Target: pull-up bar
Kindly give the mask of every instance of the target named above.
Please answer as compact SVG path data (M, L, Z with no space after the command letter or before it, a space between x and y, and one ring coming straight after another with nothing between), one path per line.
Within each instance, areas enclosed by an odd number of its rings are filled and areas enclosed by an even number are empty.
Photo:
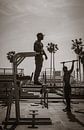
M78 60L73 60L71 61L67 61L59 62L62 64L71 62L75 61L73 62L78 62Z

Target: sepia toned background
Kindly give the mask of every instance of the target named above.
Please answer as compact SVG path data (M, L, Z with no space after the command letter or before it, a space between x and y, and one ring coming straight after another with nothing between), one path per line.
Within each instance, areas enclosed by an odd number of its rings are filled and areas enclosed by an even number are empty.
M48 43L52 42L59 45L58 46L59 50L56 52L55 57L55 66L56 70L60 70L62 69L62 65L60 63L61 61L77 59L75 54L71 49L72 43L71 39L82 38L84 42L84 0L34 0L0 0L0 68L3 67L11 67L11 65L7 59L6 55L9 51L22 52L29 51L33 51L33 46L34 42L36 39L36 35L39 31L40 32L44 33L45 35L43 42L44 44L44 48L48 56L48 60L44 62L44 64L43 69L51 67L50 66L50 55L46 47ZM26 58L23 63L21 63L20 67L24 68L25 72L25 74L31 74L32 71L34 71L34 58Z

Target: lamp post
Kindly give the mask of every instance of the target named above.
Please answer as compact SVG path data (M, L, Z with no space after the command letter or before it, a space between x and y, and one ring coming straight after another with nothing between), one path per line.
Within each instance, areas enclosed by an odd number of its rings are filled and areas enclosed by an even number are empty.
M47 49L51 55L50 62L50 85L53 85L51 84L52 82L52 72L53 74L54 85L55 87L55 53L58 49L57 44L55 44L51 42L52 43L48 43L47 48Z

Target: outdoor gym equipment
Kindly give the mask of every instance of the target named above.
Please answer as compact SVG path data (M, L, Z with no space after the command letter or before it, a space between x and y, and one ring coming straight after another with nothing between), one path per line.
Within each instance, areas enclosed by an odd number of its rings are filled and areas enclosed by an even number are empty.
M29 114L32 115L32 126L27 127L30 128L39 128L35 126L36 124L35 120L36 122L35 116L39 114L35 112L38 112L38 110L30 110L31 113Z
M41 90L40 94L41 92L41 104L45 106L43 107L47 107L48 110L48 93L49 89L48 89L46 84L43 84Z
M20 108L19 99L20 101L19 96L19 88L17 82L18 82L17 75L17 68L20 63L27 57L34 57L36 54L36 52L19 52L21 53L17 53L13 55L13 60L12 58L13 63L12 61L13 67L13 80L12 78L14 85L14 92L15 96L14 94L15 98L15 112L16 118L10 118L10 114L12 101L12 95L10 95L9 103L7 109L6 118L4 122L2 123L5 124L4 127L5 129L7 126L8 125L13 125L11 124L15 125L14 124L16 125L21 124L25 125L24 124L28 125L30 121L30 119L28 118L21 118L20 115ZM41 118L37 120L39 120L42 119L41 120L41 122L39 121L39 123L38 124L42 123L49 125L51 124L51 122L50 118ZM46 123L45 122L46 119Z

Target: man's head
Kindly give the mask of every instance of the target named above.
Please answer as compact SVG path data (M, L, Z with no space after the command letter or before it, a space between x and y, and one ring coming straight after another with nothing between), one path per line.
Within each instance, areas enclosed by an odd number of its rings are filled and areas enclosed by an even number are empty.
M67 72L67 67L65 65L63 68L64 73L65 72Z
M39 40L43 40L44 36L43 33L37 33L37 37Z

